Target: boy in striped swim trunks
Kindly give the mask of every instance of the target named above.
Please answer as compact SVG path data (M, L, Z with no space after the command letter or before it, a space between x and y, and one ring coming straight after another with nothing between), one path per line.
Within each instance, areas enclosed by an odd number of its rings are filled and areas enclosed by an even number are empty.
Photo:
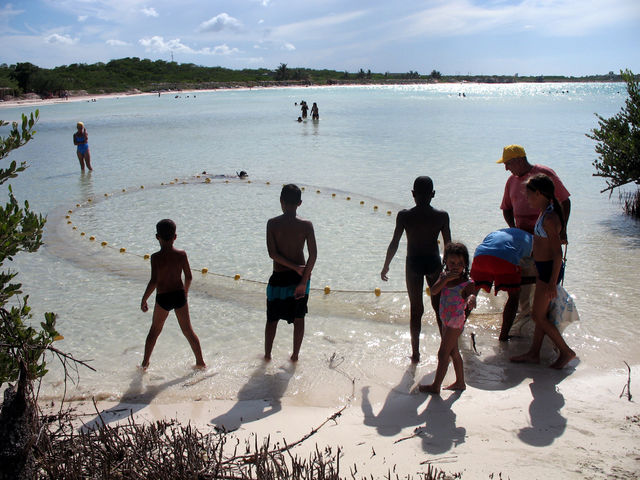
M273 272L267 285L267 321L265 329L265 360L269 361L279 319L283 319L294 325L293 338L293 352L290 358L293 363L297 361L304 334L304 318L306 314L311 272L317 257L317 247L312 223L297 216L296 210L301 204L301 191L295 184L287 184L282 187L280 202L283 214L267 221L267 247L269 255L273 260ZM305 242L308 250L308 258L305 262L304 250Z

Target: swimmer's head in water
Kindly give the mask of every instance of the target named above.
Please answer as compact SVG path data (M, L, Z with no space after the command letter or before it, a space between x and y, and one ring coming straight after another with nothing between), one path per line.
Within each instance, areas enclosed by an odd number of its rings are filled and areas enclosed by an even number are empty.
M174 239L176 232L176 224L170 219L163 219L157 223L156 228L157 236L161 239L166 241L170 241Z
M238 175L240 178L244 178L248 176L247 172L243 170L239 172Z
M415 179L413 186L413 193L420 195L427 195L433 193L433 182L431 178L427 176L420 176Z
M283 203L291 205L299 205L301 201L301 189L294 184L288 184L283 186L281 192L280 199Z

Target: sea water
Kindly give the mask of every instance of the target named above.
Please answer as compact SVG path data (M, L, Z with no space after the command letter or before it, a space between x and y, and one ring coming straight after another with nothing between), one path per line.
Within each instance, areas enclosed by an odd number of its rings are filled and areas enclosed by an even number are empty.
M610 117L623 106L627 91L622 83L485 85L467 84L232 90L113 98L41 106L36 137L8 159L29 162L29 169L10 182L17 196L48 217L43 246L36 254L21 254L6 264L17 271L37 323L46 311L56 312L62 340L54 346L88 362L96 372L81 367L66 388L67 398L102 398L168 402L202 399L261 399L327 406L342 402L364 386L394 387L410 361L409 306L404 283L405 243L403 239L385 284L379 276L398 210L412 206L411 186L416 175L431 175L435 186L434 206L450 212L452 237L465 243L471 252L487 233L506 226L499 207L508 173L496 163L505 144L524 144L530 161L554 168L572 195L565 287L573 296L581 318L563 332L567 342L579 355L578 369L617 370L640 361L636 344L640 303L637 297L640 238L639 223L623 215L616 196L599 193L607 185L594 175L595 143L584 135L597 125L596 113ZM314 223L318 248L300 363L290 364L292 328L280 322L270 365L262 362L265 315L265 283L272 269L265 242L266 219L280 214L279 193L282 184L293 182L305 188L299 214ZM176 247L186 249L195 275L188 299L192 322L201 342L208 370L194 373L192 353L171 313L159 338L146 375L138 371L152 314L138 308L151 269L144 255L156 252L155 222L168 216L178 223ZM470 384L482 388L502 379L508 356L528 348L528 339L513 339L507 347L497 342L504 296L482 295L460 341ZM439 337L426 295L418 381L434 371ZM88 131L94 171L81 174L72 141L76 121L83 121ZM50 372L42 383L41 398L60 398L65 389L61 365L49 357ZM300 100L318 103L321 120L298 122ZM34 107L0 109L0 119L14 121ZM233 178L240 169L248 172L248 179Z

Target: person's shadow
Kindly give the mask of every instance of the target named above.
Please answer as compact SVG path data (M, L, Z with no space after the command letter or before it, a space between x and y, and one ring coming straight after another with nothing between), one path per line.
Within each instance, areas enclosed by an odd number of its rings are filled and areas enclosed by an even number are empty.
M520 430L517 436L520 440L532 446L541 447L551 445L555 440L563 435L567 424L567 419L561 415L561 411L566 401L556 386L572 372L564 369L559 371L541 372L533 377L533 382L529 385L533 398L529 406L531 425Z
M124 419L148 406L160 392L172 386L180 384L201 373L202 372L194 372L186 374L178 378L157 384L150 383L145 386L143 381L146 377L146 373L138 368L134 373L127 391L123 394L118 404L108 409L97 413L95 418L84 424L80 427L80 431L85 432L103 427L110 423Z
M422 438L422 447L424 451L434 455L444 453L450 450L453 446L457 446L465 442L466 430L464 427L456 427L456 415L451 408L454 402L461 397L462 392L456 391L445 400L439 395L430 395L430 400L424 413L426 416L426 423L424 427L415 430L415 434Z
M292 362L287 367L280 367L278 372L266 374L268 362L261 361L260 365L255 370L247 382L238 392L237 401L228 412L222 414L212 419L210 423L219 431L230 432L238 429L242 424L251 422L265 418L278 412L282 409L281 400L296 369L296 363Z
M520 429L517 436L521 441L532 446L549 446L564 433L568 420L562 416L561 411L565 403L564 398L557 387L562 381L574 372L579 359L572 361L572 366L557 370L538 365L513 363L509 361L509 349L503 346L499 346L494 349L494 354L485 358L471 356L465 357L465 366L472 367L466 373L467 384L482 390L506 390L516 387L529 378L533 380L529 385L533 397L529 407L531 425Z
M390 391L381 410L375 416L369 397L369 386L362 387L362 399L361 408L364 415L364 424L376 428L379 434L385 436L392 436L398 434L403 428L419 425L425 421L427 412L418 415L418 408L425 400L425 396L416 392L412 393L411 389L415 381L416 365L412 363L404 373L398 385Z

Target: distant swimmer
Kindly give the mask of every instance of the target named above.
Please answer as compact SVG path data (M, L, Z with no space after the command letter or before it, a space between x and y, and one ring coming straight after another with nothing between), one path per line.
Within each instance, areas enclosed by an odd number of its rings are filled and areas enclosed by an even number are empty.
M299 123L303 122L302 117L299 116L297 120L298 124Z
M238 173L237 171L237 176L242 179L246 178L248 175L249 174L245 171L243 170Z
M311 109L311 115L313 120L319 120L319 114L318 107L316 102L314 102Z
M302 101L301 104L302 119L307 118L307 113L309 108L306 102L307 101Z
M93 170L91 166L90 159L90 152L88 142L88 135L87 131L82 122L77 122L77 131L73 135L73 141L77 148L77 156L80 163L81 171L85 171L85 163L89 171Z

